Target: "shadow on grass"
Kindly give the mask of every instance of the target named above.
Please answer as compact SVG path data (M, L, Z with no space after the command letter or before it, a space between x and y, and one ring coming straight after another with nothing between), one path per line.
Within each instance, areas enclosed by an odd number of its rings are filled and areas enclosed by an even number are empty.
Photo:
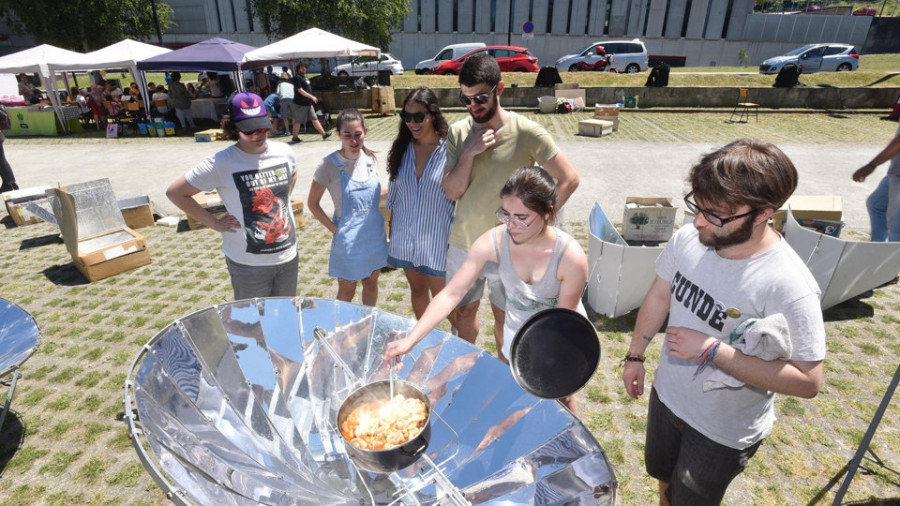
M823 311L823 317L825 322L834 322L852 320L874 316L874 308L870 305L862 300L873 296L872 290L866 292Z
M89 284L88 280L81 273L74 265L74 263L59 265L54 265L42 271L46 278L54 284L62 286L77 286Z
M24 440L25 430L22 421L14 411L10 410L7 415L0 433L0 475L1 477L7 465L21 447Z
M4 225L6 227L5 228L9 229L17 227L17 226L13 219L8 215L0 219L0 224Z
M26 239L21 242L19 249L21 251L33 248L45 246L53 244L63 244L64 242L60 234L50 234L48 235Z

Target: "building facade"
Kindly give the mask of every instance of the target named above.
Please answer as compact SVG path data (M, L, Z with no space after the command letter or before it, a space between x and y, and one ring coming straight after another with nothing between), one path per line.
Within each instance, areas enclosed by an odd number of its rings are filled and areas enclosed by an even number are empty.
M638 38L644 42L650 55L685 57L687 66L740 65L739 55L745 55L750 66L804 44L818 42L845 42L861 47L865 42L873 18L865 16L790 13L762 14L753 12L754 0L409 0L410 14L394 35L394 42L386 50L402 61L405 68L413 68L417 62L433 57L438 50L449 44L464 42L483 42L490 45L518 45L526 47L537 57L541 66L551 65L561 56L572 53L596 41ZM165 0L174 10L174 23L163 36L164 44L174 46L186 45L212 37L220 37L260 47L272 42L264 33L260 22L251 15L247 0ZM10 35L7 28L6 45L0 51L9 53L35 45L30 39ZM525 33L526 24L533 27L532 33Z

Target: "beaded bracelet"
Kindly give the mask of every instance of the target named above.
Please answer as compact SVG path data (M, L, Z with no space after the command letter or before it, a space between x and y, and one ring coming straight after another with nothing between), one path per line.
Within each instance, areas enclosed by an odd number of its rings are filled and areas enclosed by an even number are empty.
M624 366L625 362L636 362L645 363L645 356L642 354L633 354L627 353L620 363Z
M718 348L721 344L720 340L716 339L713 343L708 346L698 357L702 359L694 374L695 379L698 374L699 374L705 369L707 365L713 361L717 352Z

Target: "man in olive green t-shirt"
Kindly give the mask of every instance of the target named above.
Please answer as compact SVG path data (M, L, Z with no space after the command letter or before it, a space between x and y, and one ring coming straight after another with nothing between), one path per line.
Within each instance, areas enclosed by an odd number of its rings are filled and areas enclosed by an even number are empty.
M540 165L558 181L558 208L561 208L580 183L577 172L543 127L515 113L506 111L500 105L499 98L505 87L497 61L486 53L477 53L466 60L460 71L460 100L468 109L471 116L452 125L448 134L445 170L442 184L448 198L456 202L454 219L450 233L446 274L448 281L461 266L472 243L481 235L497 224L495 213L501 202L499 194L510 175L519 167ZM505 298L496 273L496 264L488 264L482 276L462 300L457 309L456 326L458 336L474 344L478 333L477 312L486 279L491 286L490 298L495 319L494 334L498 351L502 349L505 314Z

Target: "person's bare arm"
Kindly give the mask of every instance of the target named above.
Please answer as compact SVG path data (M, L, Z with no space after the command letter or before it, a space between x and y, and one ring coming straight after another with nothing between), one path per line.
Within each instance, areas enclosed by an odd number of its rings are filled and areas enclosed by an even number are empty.
M333 234L335 234L337 230L336 224L329 218L320 205L321 199L326 189L325 186L315 181L312 181L307 200L307 204L312 215Z
M558 278L560 282L560 290L556 306L575 310L582 298L588 274L588 260L582 249L573 238L559 263L558 271Z
M817 395L823 380L822 361L763 360L757 357L746 355L723 341L719 346L713 361L715 365L728 374L746 383L759 388L782 394L811 399ZM687 360L700 361L699 355L709 346L714 343L716 339L701 332L683 327L668 327L666 333L670 354L674 357Z
M237 218L230 214L217 218L210 213L205 209L196 201L191 197L201 191L186 181L185 177L182 175L173 182L167 189L166 194L170 201L189 216L204 225L218 232L233 232L239 230L241 227Z
M900 136L895 136L889 144L868 163L854 172L852 176L853 181L858 182L863 182L878 166L900 154Z
M670 298L670 284L657 275L640 307L632 339L628 351L628 355L643 355L652 340L661 328L669 312ZM623 381L627 394L633 398L639 398L643 393L645 372L644 363L635 361L625 361L623 375Z
M558 193L557 200L557 209L560 209L567 201L577 188L580 182L580 178L575 168L561 150L558 154L544 163L543 167L553 178L557 180L557 189Z

